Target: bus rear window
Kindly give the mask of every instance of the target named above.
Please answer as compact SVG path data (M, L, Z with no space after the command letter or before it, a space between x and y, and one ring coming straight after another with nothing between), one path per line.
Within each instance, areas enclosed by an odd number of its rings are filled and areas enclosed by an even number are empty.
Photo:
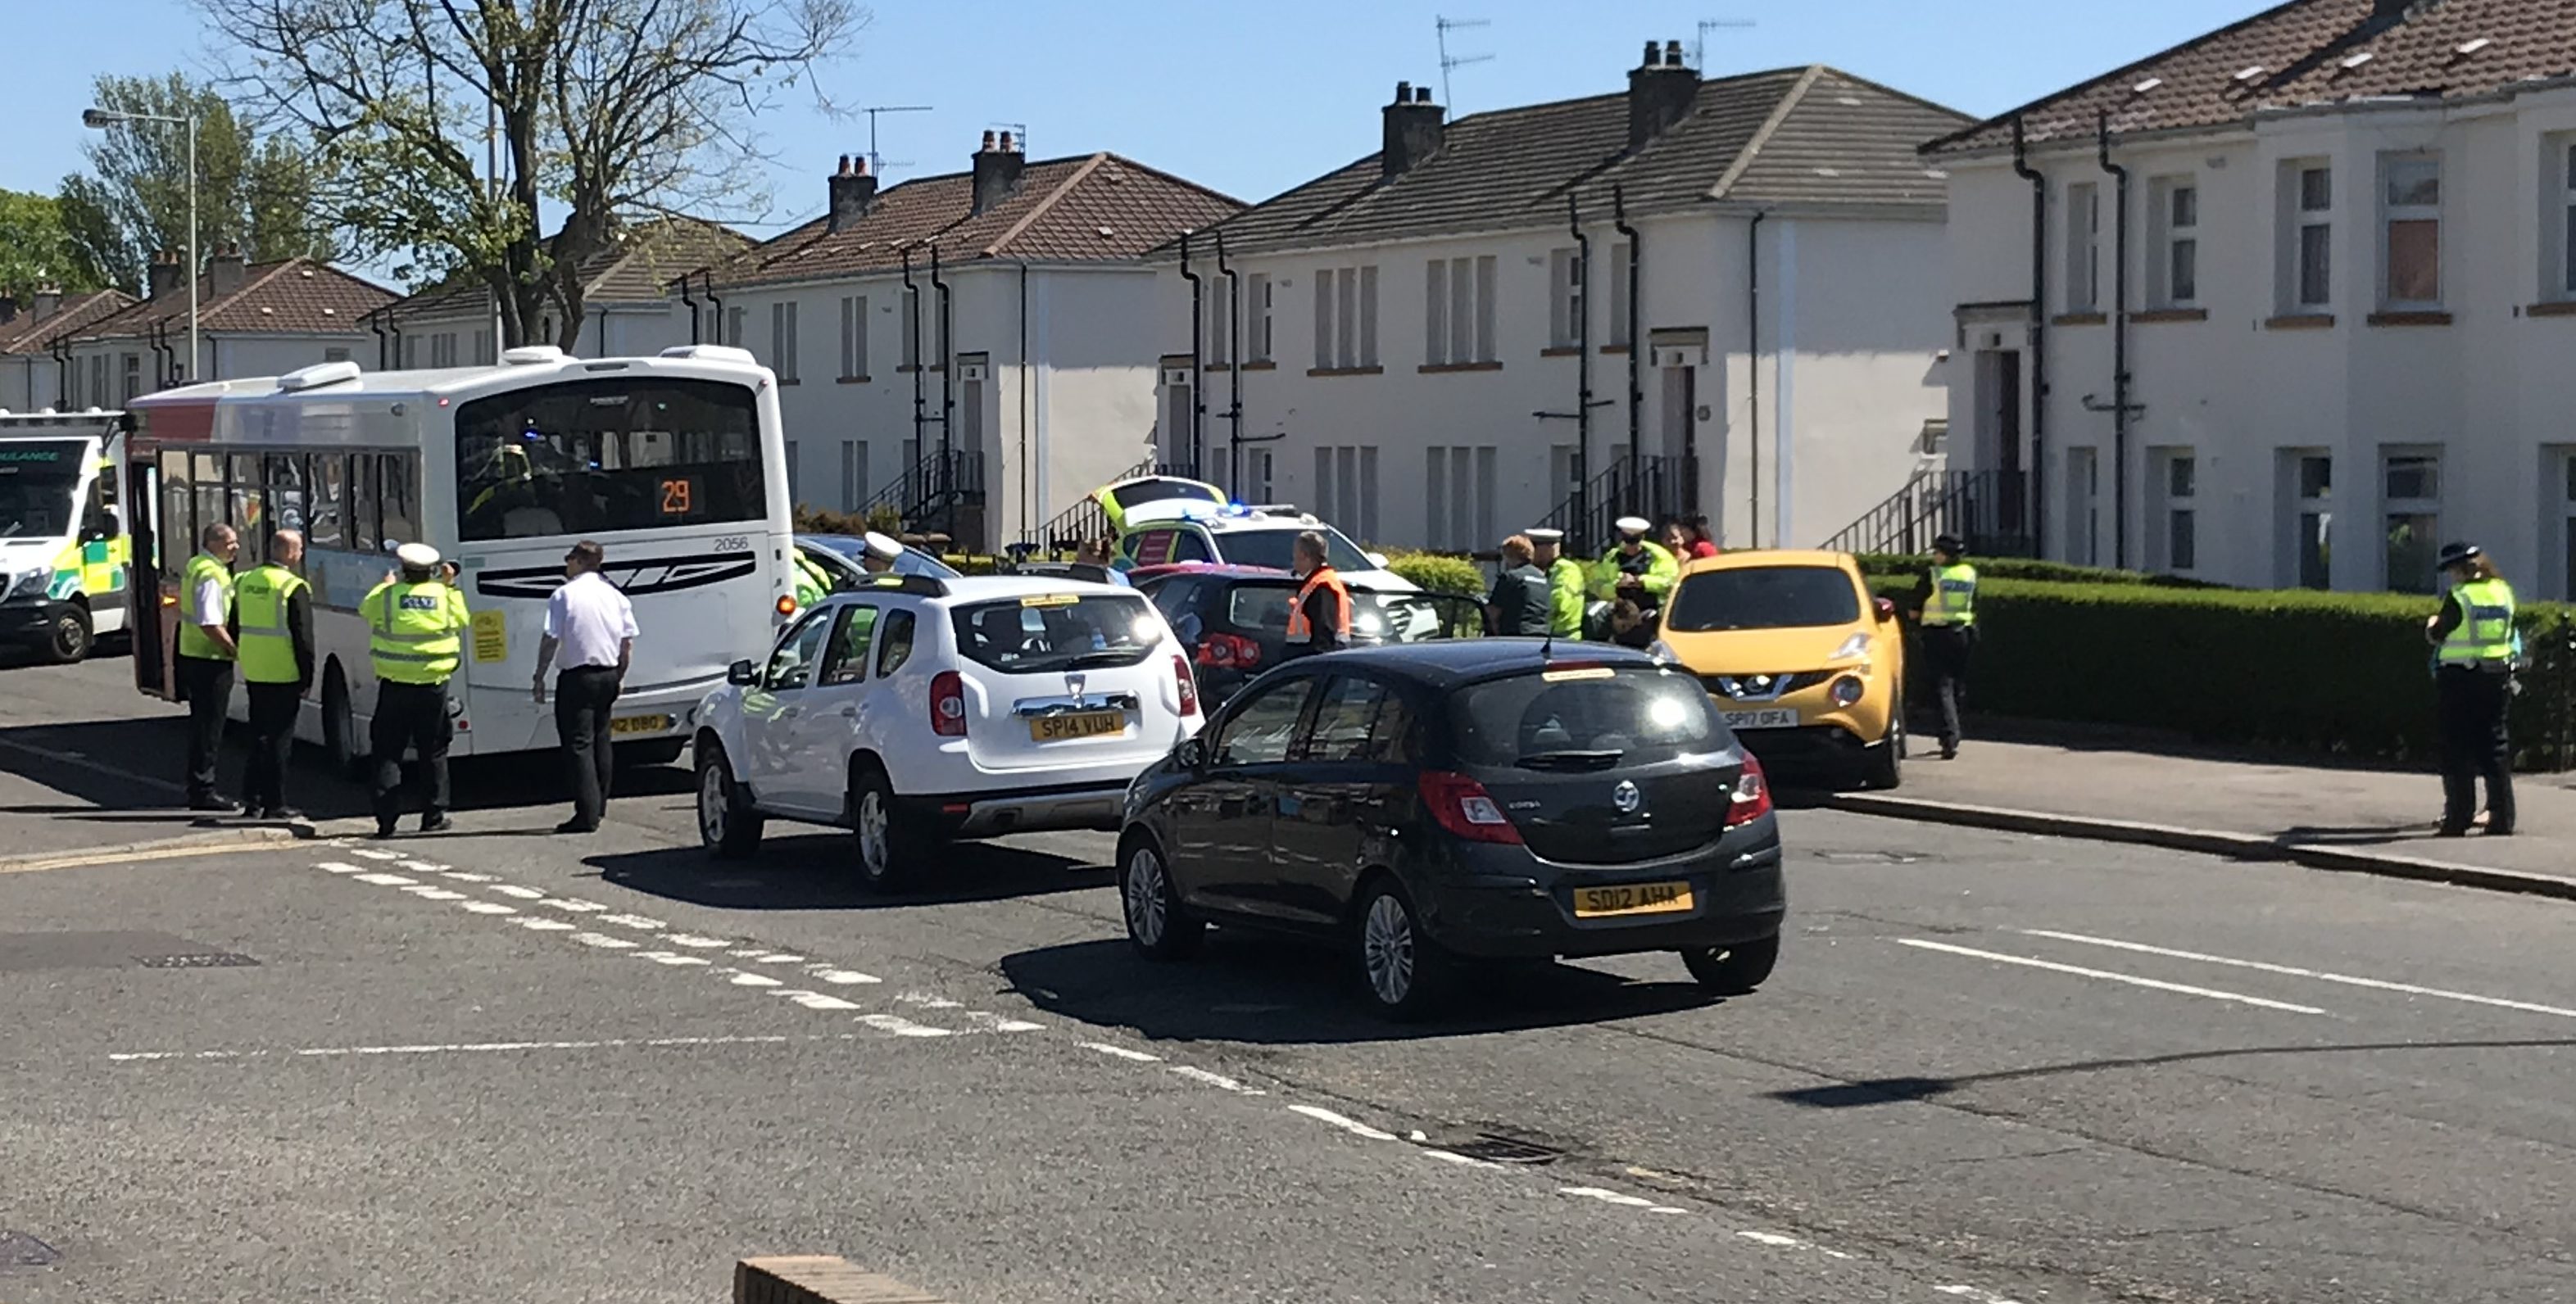
M765 481L753 390L739 384L695 379L631 377L574 380L469 401L456 408L460 530L464 540L597 534L662 526L755 521L765 516Z

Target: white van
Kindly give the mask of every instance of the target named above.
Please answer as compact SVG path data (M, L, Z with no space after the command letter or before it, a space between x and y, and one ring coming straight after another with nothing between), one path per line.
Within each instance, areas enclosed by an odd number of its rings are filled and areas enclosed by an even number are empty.
M80 414L0 414L0 643L31 649L59 664L86 658L99 637L126 630L129 546L118 504L118 466L123 454L123 413L94 411Z

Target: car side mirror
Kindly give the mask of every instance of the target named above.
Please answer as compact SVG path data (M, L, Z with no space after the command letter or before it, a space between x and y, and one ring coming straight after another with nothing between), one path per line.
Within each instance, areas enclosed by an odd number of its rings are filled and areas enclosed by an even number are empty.
M728 668L726 674L727 684L735 686L750 686L757 682L757 672L753 661L746 659L734 661Z
M1878 597L1873 600L1878 621L1884 622L1894 619L1897 613L1896 605L1891 599L1884 597Z
M1197 735L1183 741L1176 750L1176 759L1180 765L1188 769L1195 770L1202 768L1207 764L1207 750L1205 740Z
M1385 570L1389 564L1389 557L1382 552L1371 551L1364 554L1365 558L1374 569Z

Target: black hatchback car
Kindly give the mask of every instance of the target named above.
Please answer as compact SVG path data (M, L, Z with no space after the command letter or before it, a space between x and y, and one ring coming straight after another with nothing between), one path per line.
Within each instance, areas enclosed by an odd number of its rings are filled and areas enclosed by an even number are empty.
M1260 677L1129 789L1117 868L1130 942L1150 959L1188 954L1210 922L1307 934L1348 947L1377 1006L1401 1019L1433 1010L1471 962L1674 951L1710 991L1748 993L1772 972L1785 910L1780 838L1761 767L1730 733L1695 676L1638 652L1602 645L1501 637L1366 648L1299 659Z

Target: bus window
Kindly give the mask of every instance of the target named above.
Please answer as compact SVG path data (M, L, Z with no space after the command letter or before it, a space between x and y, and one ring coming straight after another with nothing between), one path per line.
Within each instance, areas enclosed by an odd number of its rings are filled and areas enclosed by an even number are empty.
M193 479L195 510L194 527L187 542L188 551L193 552L202 545L201 532L210 525L229 520L229 505L226 492L224 459L218 455L199 453L193 456Z
M421 539L417 487L417 457L409 454L380 454L380 489L381 537L387 549Z
M710 380L634 377L574 380L472 400L457 407L459 512L462 540L601 533L673 525L760 520L766 513L766 490L753 390L740 384Z
M188 453L166 450L161 455L160 557L168 574L177 575L194 547L196 534Z
M348 490L345 500L350 549L370 553L378 551L376 473L374 456L361 454L349 457Z
M230 511L228 519L238 532L242 561L255 566L266 559L266 540L270 527L260 477L260 458L254 455L236 454L229 459L231 470Z
M268 455L264 460L268 500L273 516L272 529L303 531L308 529L309 504L304 477L304 460L300 455Z
M311 456L308 483L311 487L312 501L307 513L310 547L336 550L347 546L343 529L345 457L339 454L318 454Z

